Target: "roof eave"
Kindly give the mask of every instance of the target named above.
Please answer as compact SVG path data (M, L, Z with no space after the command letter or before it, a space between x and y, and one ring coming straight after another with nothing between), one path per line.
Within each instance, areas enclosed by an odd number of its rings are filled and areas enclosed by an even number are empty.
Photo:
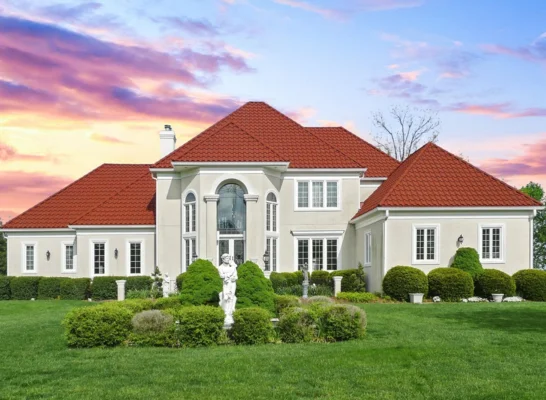
M289 166L289 162L268 162L264 161L254 162L186 162L174 161L171 163L173 167L172 171L176 172L180 172L188 169L206 167L231 167L229 168L238 167L265 167L275 169L283 172L287 170Z

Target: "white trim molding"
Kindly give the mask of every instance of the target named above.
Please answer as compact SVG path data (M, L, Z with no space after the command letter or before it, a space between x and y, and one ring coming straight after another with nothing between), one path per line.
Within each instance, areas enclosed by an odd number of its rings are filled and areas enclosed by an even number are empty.
M440 224L412 224L412 264L419 265L439 265L440 255L440 248L439 244L440 238ZM425 229L423 247L424 255L423 253L424 259L422 260L417 260L417 229ZM428 236L427 232L432 229L434 230L434 259L427 259Z
M291 233L294 237L308 236L309 237L339 237L343 235L345 231L346 230L302 230L300 231L292 230Z
M26 275L27 274L33 274L33 275L38 273L38 258L39 254L38 250L39 250L38 242L34 241L25 241L21 243L21 273ZM33 246L33 270L27 270L27 246Z
M486 223L478 225L478 252L481 264L504 264L506 259L506 227L504 223ZM490 239L489 237L490 245L489 249L490 251L490 258L484 259L482 254L483 250L482 246L483 234L483 229L500 229L500 236L499 240L500 252L500 258L492 258L492 249L493 243L492 231L490 231Z
M364 266L371 266L372 262L372 234L371 230L368 230L364 232L364 262Z

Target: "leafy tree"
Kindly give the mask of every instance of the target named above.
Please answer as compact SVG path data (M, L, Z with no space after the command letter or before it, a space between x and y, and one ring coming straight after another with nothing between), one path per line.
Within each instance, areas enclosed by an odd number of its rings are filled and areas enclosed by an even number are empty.
M383 113L379 111L372 114L372 122L376 129L374 133L374 139L378 148L400 161L403 161L422 145L424 141L429 141L436 142L439 134L440 121L437 116L437 112L431 110L396 106L392 106L389 113L391 121L387 121Z
M546 269L546 210L538 211L534 219L534 241L533 245L534 249L534 258L533 262L534 268L542 269ZM544 197L544 190L540 184L533 182L529 182L526 186L522 187L521 191L539 201L546 202L546 197Z
M3 233L0 232L0 275L6 275L7 273L7 245L6 240L4 237ZM0 219L0 229L2 226L2 222Z

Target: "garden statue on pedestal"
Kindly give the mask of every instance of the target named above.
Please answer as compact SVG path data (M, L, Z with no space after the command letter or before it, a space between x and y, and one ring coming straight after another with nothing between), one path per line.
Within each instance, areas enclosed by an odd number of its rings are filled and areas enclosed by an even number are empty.
M236 282L238 278L237 273L237 266L231 259L230 254L223 254L221 257L222 263L218 268L220 276L223 281L223 290L219 295L220 300L219 303L220 307L224 310L225 316L225 325L230 327L233 323L233 312L234 312L237 299L235 295L236 289Z
M170 279L168 275L168 273L165 273L163 277L162 289L163 293L163 297L169 297L170 289Z
M304 263L302 267L303 276L302 289L303 296L301 296L305 299L308 298L309 277L309 275L308 271L309 269L307 263Z

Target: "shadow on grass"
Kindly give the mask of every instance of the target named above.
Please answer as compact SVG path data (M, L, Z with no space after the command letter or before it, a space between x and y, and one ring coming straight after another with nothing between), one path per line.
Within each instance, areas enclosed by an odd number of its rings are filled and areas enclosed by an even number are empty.
M533 332L546 333L546 307L523 307L513 304L503 304L501 308L496 305L491 304L490 306L479 310L466 310L462 309L456 312L441 317L456 322L466 324L473 325L481 329L501 330L510 333Z

